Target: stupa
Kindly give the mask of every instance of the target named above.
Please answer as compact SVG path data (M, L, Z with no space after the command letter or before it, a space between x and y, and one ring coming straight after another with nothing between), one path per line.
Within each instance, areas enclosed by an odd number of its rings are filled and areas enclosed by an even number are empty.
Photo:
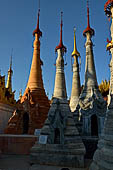
M16 105L15 95L15 91L12 90L12 72L13 74L12 65L12 55L11 57L10 66L8 72L8 76L6 86L5 83L5 76L2 76L0 72L0 123L1 121L0 126L0 133L4 133L4 129L6 128L8 121L12 114L12 112L16 109L17 103Z
M40 8L38 12L37 26L35 30L33 31L33 35L35 38L33 46L34 49L33 54L32 63L29 77L26 89L23 96L21 96L20 103L18 107L17 111L14 112L8 123L8 127L7 128L6 133L19 134L25 133L30 134L34 134L35 129L41 129L47 117L48 112L50 107L50 104L44 88L42 76L42 68L43 63L40 57L40 37L42 36L42 32L40 31L39 24ZM12 127L11 125L14 124L15 121L15 126ZM17 116L14 114L17 113Z
M93 158L93 162L90 167L90 170L113 170L113 0L108 0L105 5L104 8L105 12L108 17L111 17L112 22L111 25L111 42L110 40L107 46L107 51L108 49L111 53L112 57L110 63L111 78L110 79L110 96L111 98L110 103L107 110L106 115L104 127L103 133L100 139L98 144L98 148L95 153Z
M76 42L75 31L75 27L74 30L74 49L72 53L72 57L74 58L73 69L73 73L72 88L70 102L70 106L71 112L74 112L75 111L78 104L80 93L81 89L80 80L79 70L80 70L78 61L78 57L80 57L80 53L77 51Z
M104 125L104 121L106 110L106 103L103 98L98 88L96 73L94 61L93 50L93 44L92 39L91 39L95 32L93 31L95 30L90 27L89 14L89 5L87 0L87 27L83 32L83 36L86 37L86 41L85 45L86 49L86 55L85 74L85 79L83 89L80 96L79 103L80 108L79 108L82 121L83 121L82 134L88 136L99 136L101 133Z
M54 92L53 97L53 101L51 105L50 109L48 113L48 116L42 129L39 137L39 141L32 147L31 152L31 163L34 165L30 168L32 169L36 168L38 163L39 164L62 167L74 167L75 169L79 167L84 167L84 160L85 148L80 137L77 129L74 122L73 115L70 110L70 108L67 99L66 87L64 69L64 61L63 56L67 49L66 48L63 44L62 37L62 25L63 27L62 18L62 12L61 15L61 24L60 37L60 41L59 45L55 48L55 50L58 54L58 56L56 62L56 74Z
M12 76L13 72L12 67L12 54L11 57L10 66L8 72L8 76L7 81L6 88L8 88L8 89L11 94L12 90Z

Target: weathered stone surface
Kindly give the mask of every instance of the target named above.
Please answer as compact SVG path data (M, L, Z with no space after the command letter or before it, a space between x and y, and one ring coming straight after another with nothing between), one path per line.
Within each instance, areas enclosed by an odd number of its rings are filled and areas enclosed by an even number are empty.
M93 30L93 34L92 35L92 31L87 31L87 28L84 33L84 34L86 37L86 45L85 43L86 51L86 55L85 74L85 79L83 89L80 96L79 101L78 113L76 109L75 114L75 115L79 113L78 117L79 116L81 117L83 125L82 128L82 134L91 136L93 135L100 136L101 133L104 125L104 120L106 112L107 104L104 100L100 92L99 91L97 82L95 66L94 62L93 49L93 44L91 39L94 34L94 30L89 27L89 29ZM97 131L94 135L93 133L94 133L92 126L93 127L96 122L96 126ZM88 16L89 18L89 13Z
M110 103L108 107L108 109L106 113L105 123L104 126L103 133L100 139L98 144L98 148L95 153L93 158L93 162L90 167L90 170L113 170L113 85L112 87L113 83L113 46L111 46L110 49L112 56L110 64L111 77L110 82ZM111 36L113 41L113 10L113 5L111 5L111 9L110 7L111 13L112 22L111 27Z
M62 58L63 53L60 48L59 50L58 48L57 53L58 51L58 56L56 62L56 72L55 81L54 92L53 97L56 98L62 98L66 99L67 97L66 86L65 82L64 67L64 61L63 56Z
M112 114L113 116L113 108L110 109L109 107L109 110L107 112L107 116L105 120L104 130L103 133L103 137L102 135L100 142L99 140L98 148L95 153L94 155L93 162L91 165L90 169L93 170L93 169L96 163L96 165L97 169L108 170L112 170L113 168L113 125L111 129L112 130L108 130L111 128L106 128L106 126L108 127L112 125L110 124L113 124L113 122L110 121L111 123L109 123L109 120L110 119L113 120L113 119L111 119L111 116L109 117L109 113L110 115ZM111 102L113 102L112 99Z
M71 145L65 145L53 144L39 145L39 144L35 146L37 148L32 148L31 158L31 162L35 164L39 164L48 165L60 166L75 167L84 167L84 161L83 150L78 149Z
M17 107L9 105L8 104L0 103L0 134L3 133L4 133L4 129L5 129L8 123L9 118L11 117L12 113L15 109Z

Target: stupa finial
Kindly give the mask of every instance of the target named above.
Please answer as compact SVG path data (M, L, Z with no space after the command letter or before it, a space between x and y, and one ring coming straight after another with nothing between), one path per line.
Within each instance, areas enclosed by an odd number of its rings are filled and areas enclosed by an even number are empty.
M35 34L38 34L39 38L42 37L42 32L40 31L39 24L40 11L40 0L39 1L39 7L38 12L37 23L37 27L36 28L33 32L33 36L35 36Z
M74 49L72 53L73 58L75 56L80 56L80 54L77 50L76 41L76 35L75 37L76 28L74 26Z
M90 26L89 15L89 0L87 0L87 27L83 32L83 34L86 38L86 33L89 32L92 37L94 34L94 28L93 30Z
M64 52L68 51L67 50L65 46L63 45L62 36L62 32L63 22L63 18L62 20L63 16L63 12L61 12L61 18L60 31L60 41L59 45L55 48L55 52L59 49L63 49Z

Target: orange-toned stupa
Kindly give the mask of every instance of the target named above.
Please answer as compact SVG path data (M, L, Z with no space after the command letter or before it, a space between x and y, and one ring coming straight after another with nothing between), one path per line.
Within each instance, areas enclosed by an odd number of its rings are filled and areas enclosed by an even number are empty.
M37 28L33 31L33 35L35 38L33 47L34 47L33 57L32 62L29 79L27 85L26 89L22 98L21 99L21 103L23 103L26 99L26 98L29 94L30 106L30 117L31 121L30 123L29 132L33 131L34 129L38 129L42 127L44 122L47 117L48 111L50 106L48 98L46 95L45 90L43 84L42 75L42 71L41 67L43 64L43 63L40 58L40 38L42 35L42 33L39 28L39 19L40 9L38 12Z
M50 106L50 104L47 96L46 95L43 83L42 76L42 71L41 67L43 64L43 63L40 58L40 38L42 35L42 33L39 28L39 19L40 9L38 12L37 28L33 31L33 35L35 38L33 47L34 49L32 63L29 78L24 94L21 98L20 101L20 106L18 110L20 111L20 114L18 116L18 112L17 110L17 115L14 113L12 117L9 121L8 124L10 130L8 132L8 128L7 127L6 133L13 133L13 132L18 134L23 133L33 134L35 129L39 129L42 128L43 125L48 113ZM10 128L12 124L21 124L18 127L15 125L17 129L15 132L15 128Z

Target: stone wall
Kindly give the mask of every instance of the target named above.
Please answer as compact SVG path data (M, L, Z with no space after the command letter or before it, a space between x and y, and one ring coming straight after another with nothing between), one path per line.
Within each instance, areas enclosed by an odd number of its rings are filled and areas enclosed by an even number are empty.
M1 134L0 137L0 152L4 154L29 154L30 152L31 147L34 145L37 139L37 137L33 135L15 135Z
M16 107L12 106L6 104L0 103L0 134L3 134L4 133L4 129L6 128L8 121L15 109L15 108Z

